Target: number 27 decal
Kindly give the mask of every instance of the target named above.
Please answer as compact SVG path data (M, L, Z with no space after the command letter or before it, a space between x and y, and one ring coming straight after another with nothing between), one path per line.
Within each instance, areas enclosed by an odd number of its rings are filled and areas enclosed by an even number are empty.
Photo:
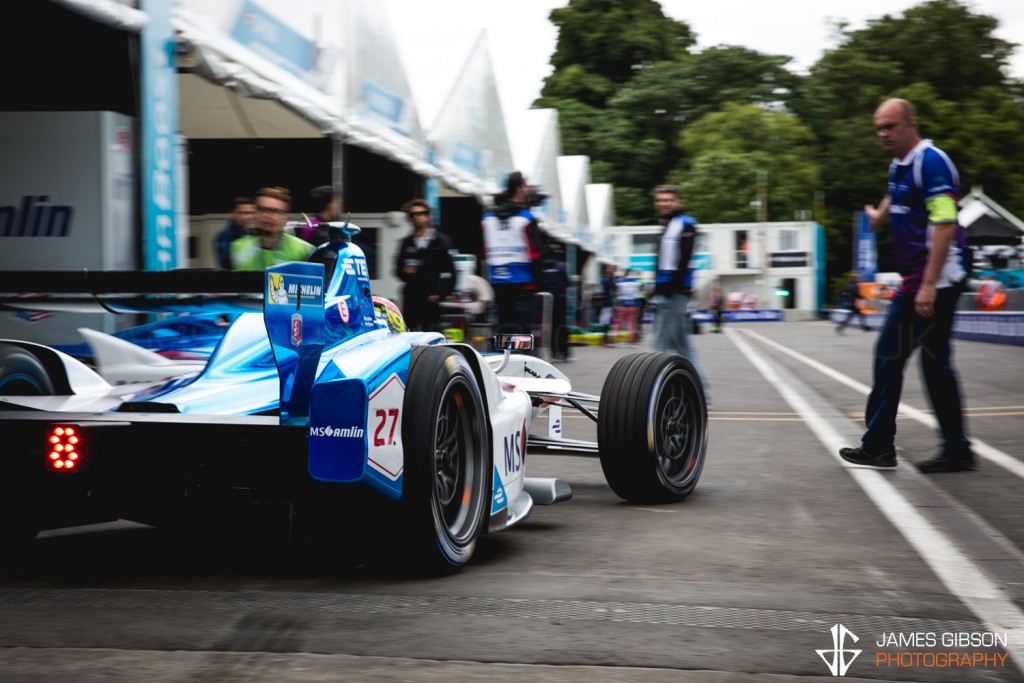
M377 409L374 414L379 421L374 432L373 444L375 447L386 446L391 446L395 444L395 432L399 414L399 408L392 408L390 409ZM387 427L390 420L390 428Z

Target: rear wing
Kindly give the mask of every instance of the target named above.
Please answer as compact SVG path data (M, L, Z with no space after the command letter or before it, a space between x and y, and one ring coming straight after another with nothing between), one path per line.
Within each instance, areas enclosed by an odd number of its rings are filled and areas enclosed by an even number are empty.
M233 313L262 311L264 276L263 271L231 271L188 269L165 271L83 271L0 271L0 310L17 310L96 313Z

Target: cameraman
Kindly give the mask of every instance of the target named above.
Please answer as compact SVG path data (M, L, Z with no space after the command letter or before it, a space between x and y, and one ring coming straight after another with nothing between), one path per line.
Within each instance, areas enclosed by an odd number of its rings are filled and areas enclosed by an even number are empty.
M537 196L521 172L515 171L508 176L505 191L494 196L495 208L484 215L482 222L484 257L488 267L489 278L494 291L498 317L498 333L518 333L533 334L538 316L536 297L541 279L541 256L543 252L543 241L538 223L529 207L537 204Z

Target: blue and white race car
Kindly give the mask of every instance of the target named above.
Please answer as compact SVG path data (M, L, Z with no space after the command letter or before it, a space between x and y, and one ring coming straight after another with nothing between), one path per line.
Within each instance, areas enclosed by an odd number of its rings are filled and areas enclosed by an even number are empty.
M707 449L707 409L700 379L689 361L675 354L639 353L623 357L609 370L600 397L573 391L568 376L530 353L532 336L496 336L497 353L482 354L469 345L450 343L438 333L406 332L375 309L364 255L344 238L317 249L309 262L294 262L253 273L177 271L158 273L5 272L0 280L0 308L26 307L23 291L62 294L30 301L32 309L232 313L235 319L201 370L171 380L141 385L113 386L72 356L38 343L0 339L0 422L4 476L0 481L0 544L10 548L45 529L124 519L152 525L221 528L273 512L294 537L302 530L347 542L352 527L371 528L385 556L424 572L452 571L470 560L480 535L508 528L525 519L534 504L550 504L572 496L561 480L526 476L526 450L547 447L598 453L609 485L621 498L642 503L681 501L698 483ZM542 412L577 409L597 422L597 443L532 435L531 424Z

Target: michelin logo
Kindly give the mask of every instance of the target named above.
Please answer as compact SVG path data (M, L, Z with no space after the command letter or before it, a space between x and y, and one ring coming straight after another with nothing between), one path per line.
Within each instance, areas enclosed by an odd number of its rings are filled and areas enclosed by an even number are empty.
M311 427L309 435L311 437L353 438L362 438L364 435L364 431L362 428L355 426L343 428L335 428L331 426L321 427Z

